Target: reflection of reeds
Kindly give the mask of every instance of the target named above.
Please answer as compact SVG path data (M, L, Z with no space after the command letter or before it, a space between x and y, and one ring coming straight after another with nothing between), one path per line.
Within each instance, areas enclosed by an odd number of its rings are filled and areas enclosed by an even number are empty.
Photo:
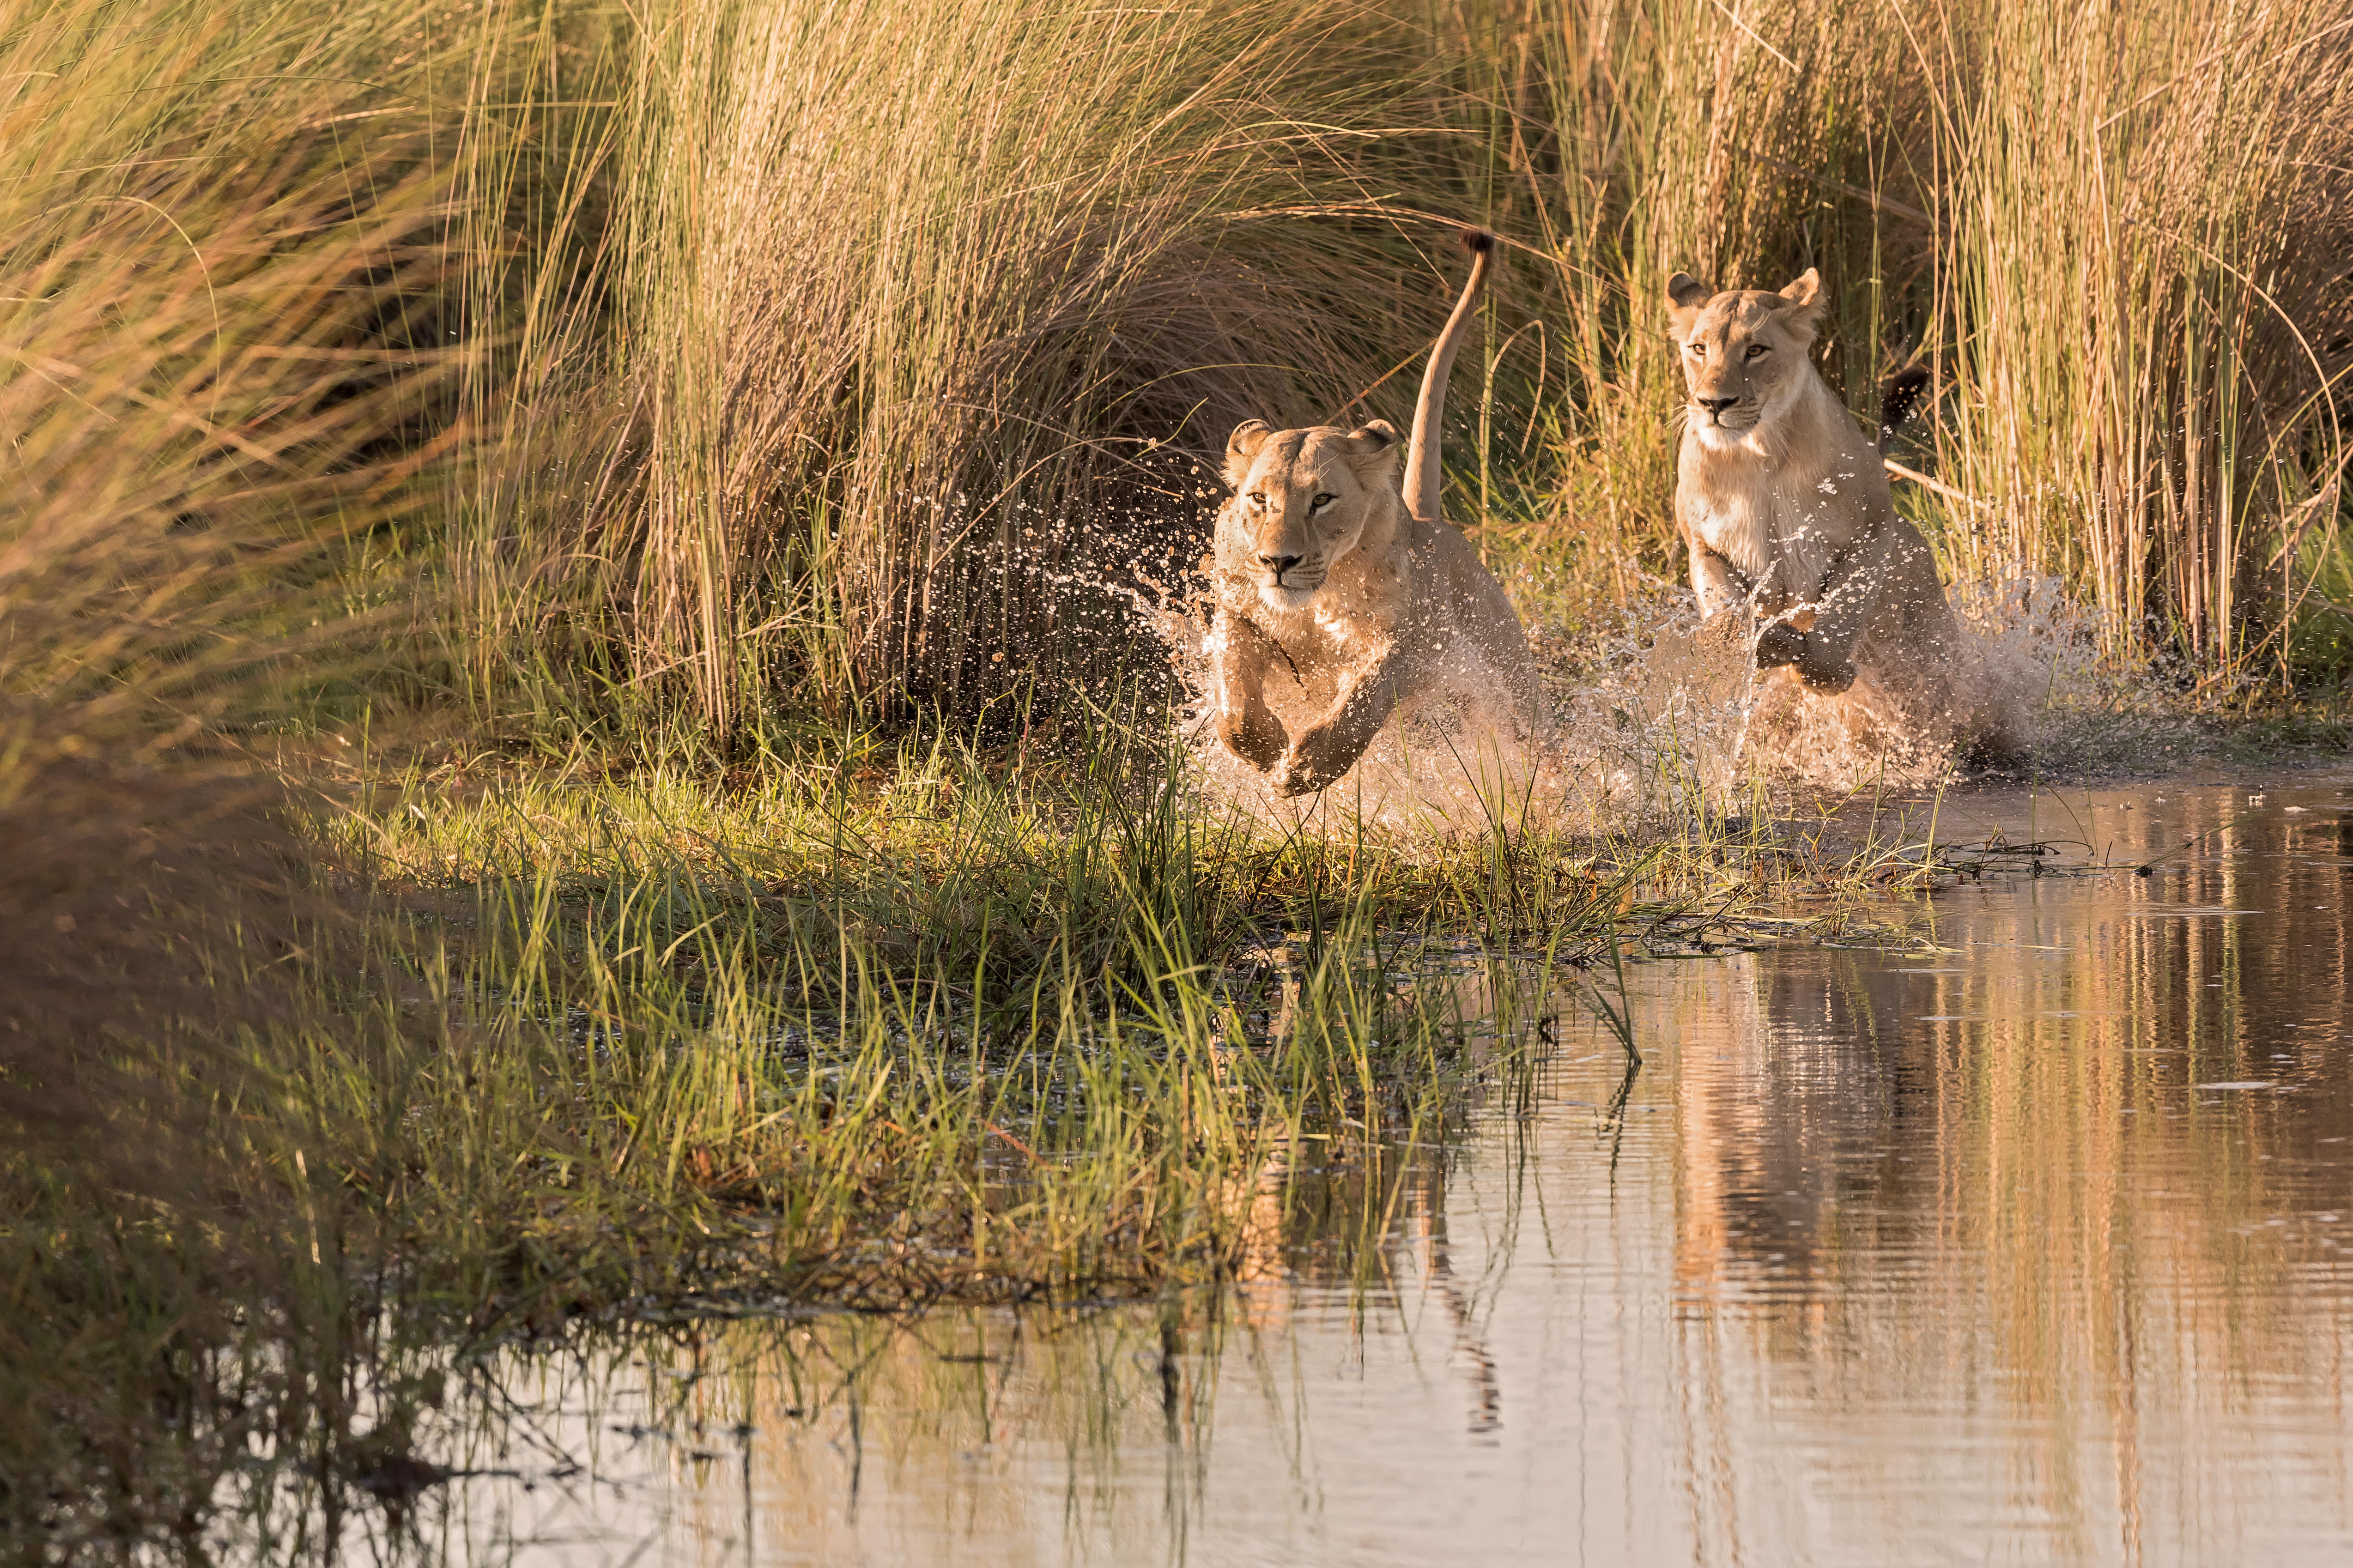
M837 1313L700 1324L685 1338L662 1328L590 1331L557 1354L510 1353L474 1373L501 1395L453 1409L434 1452L456 1463L489 1467L520 1457L503 1426L516 1404L534 1410L539 1441L613 1478L670 1470L659 1510L675 1539L750 1535L812 1557L851 1556L881 1544L914 1554L944 1527L982 1562L1057 1529L1124 1561L1150 1558L1212 1505L1210 1466L1236 1426L1271 1428L1274 1462L1306 1479L1323 1460L1287 1428L1286 1410L1303 1393L1294 1331L1327 1332L1361 1311L1358 1328L1448 1358L1474 1434L1493 1431L1500 1394L1479 1331L1475 1284L1452 1278L1441 1239L1445 1157L1428 1151L1382 1151L1354 1169L1286 1183L1274 1266L1291 1277L1177 1290L1124 1306L937 1307L908 1314ZM1360 1258L1368 1215L1388 1263L1431 1273L1430 1321L1415 1286L1392 1295L1382 1258ZM513 1499L493 1485L469 1504L478 1519Z
M2263 1407L2266 1388L2327 1388L2343 1354L2335 1304L2316 1312L2299 1298L2296 1278L2332 1227L2304 1235L2308 1210L2353 1207L2339 1161L2315 1167L2316 1141L2353 1134L2353 1106L2331 1068L2353 993L2338 869L2276 856L2299 837L2333 841L2332 825L2232 824L2243 809L2206 796L2160 838L2147 809L2078 823L2126 864L2203 833L2204 854L2147 880L2125 871L2008 903L1989 902L1966 918L1967 954L1913 961L1950 973L1902 973L1883 959L1782 955L1720 1025L1686 1034L1677 1204L1677 1289L1696 1305L1685 1348L1715 1410L1742 1405L1730 1383L1800 1368L1826 1420L1894 1408L1975 1411L2028 1455L2023 1507L2052 1518L2088 1558L2116 1555L2118 1538L2211 1540L2189 1512L2222 1489L2193 1440ZM2293 1096L2196 1091L2214 1080L2288 1081ZM1697 1435L1706 1450L1734 1453L1752 1436L1729 1427ZM2261 920L2171 912L2182 908L2260 910ZM2330 1020L2327 1041L2297 1039L2310 1020Z

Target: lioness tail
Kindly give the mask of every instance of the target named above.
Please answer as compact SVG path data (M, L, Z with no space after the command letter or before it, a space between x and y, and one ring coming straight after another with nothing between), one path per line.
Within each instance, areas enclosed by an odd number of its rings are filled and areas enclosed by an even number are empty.
M1481 228L1466 228L1461 235L1462 245L1474 258L1470 278L1433 349L1417 404L1402 481L1402 493L1411 515L1421 521L1437 522L1442 520L1440 499L1442 468L1440 420L1452 359L1468 329L1472 312L1490 268L1496 240L1493 234Z
M1915 366L1896 374L1883 384L1877 444L1883 449L1927 390L1931 378L1926 367Z

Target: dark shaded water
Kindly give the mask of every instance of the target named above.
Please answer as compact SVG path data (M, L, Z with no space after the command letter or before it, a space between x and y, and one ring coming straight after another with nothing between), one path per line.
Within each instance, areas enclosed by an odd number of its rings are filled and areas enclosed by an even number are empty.
M1939 835L2068 837L2073 858L2126 866L2171 851L2154 871L2000 877L1892 909L1908 936L1873 949L1791 951L1642 964L1629 971L1636 1028L1649 1058L1618 1111L1623 1062L1606 1035L1569 1028L1524 1114L1492 1114L1467 1147L1406 1173L1382 1241L1344 1279L1303 1253L1302 1279L1270 1270L1216 1310L1202 1301L1056 1314L948 1311L904 1324L837 1316L695 1326L605 1361L519 1357L499 1371L506 1417L450 1458L512 1470L440 1488L416 1521L427 1541L470 1561L547 1563L2235 1563L2352 1562L2353 1063L2353 786L2307 776L2282 783L2138 787L1944 802Z

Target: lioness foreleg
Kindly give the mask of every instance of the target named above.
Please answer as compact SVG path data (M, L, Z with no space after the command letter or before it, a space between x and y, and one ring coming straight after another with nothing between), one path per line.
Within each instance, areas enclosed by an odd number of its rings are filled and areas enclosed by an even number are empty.
M1397 706L1403 673L1402 661L1393 650L1347 683L1328 716L1301 730L1275 773L1277 790L1287 796L1323 789L1356 763Z
M1726 652L1736 648L1743 656L1749 652L1754 618L1755 585L1724 556L1710 549L1694 533L1688 536L1693 584L1703 620L1699 635L1701 645Z
M1263 773L1282 759L1290 741L1283 726L1264 700L1263 684L1270 667L1281 655L1280 649L1255 625L1228 610L1220 613L1212 661L1213 686L1217 709L1214 726L1218 738L1235 754Z
M1827 694L1843 693L1855 679L1854 652L1870 620L1889 572L1894 543L1894 530L1878 526L1834 566L1814 609L1810 627L1802 631L1784 621L1769 627L1759 638L1757 658L1760 668L1769 663L1794 665L1808 689Z
M1751 584L1726 558L1709 548L1694 535L1689 539L1693 583L1703 621L1712 621L1725 612L1743 607L1751 595Z

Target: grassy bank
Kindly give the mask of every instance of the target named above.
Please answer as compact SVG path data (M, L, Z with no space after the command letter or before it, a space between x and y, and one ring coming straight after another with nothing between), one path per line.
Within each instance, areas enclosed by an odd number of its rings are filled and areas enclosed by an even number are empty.
M472 1348L663 1305L823 1300L868 1307L1140 1293L1223 1276L1265 1241L1253 1224L1299 1149L1360 1163L1396 1141L1439 1141L1526 1069L1535 995L1514 981L1499 1016L1407 979L1423 960L1479 971L1498 886L1475 855L1433 865L1362 856L1352 878L1329 847L1217 829L1148 775L1166 751L1103 758L1043 786L946 747L900 770L889 793L785 773L733 788L697 775L364 778L357 798L305 807L342 885L311 883L283 857L246 901L225 905L213 880L242 858L278 850L263 825L176 823L175 879L118 875L68 858L105 914L127 893L131 952L76 945L89 990L70 1029L9 999L8 1112L21 1130L7 1167L8 1395L29 1413L0 1444L10 1531L74 1552L135 1544L215 1507L263 1509L281 1485L324 1500L399 1455L394 1422L426 1394L406 1373L427 1346ZM1617 910L1623 875L1522 870L1505 885L1554 956L1587 955ZM34 903L46 867L9 868L11 903ZM107 823L110 795L84 790L71 820Z
M1392 1184L1331 1177L1390 1169L1397 1150L1441 1147L1525 1093L1561 1017L1612 1016L1620 950L1683 952L1808 934L1788 911L1815 895L1819 933L1852 921L1859 872L1919 881L1918 859L1757 824L1694 822L1612 840L1507 830L1452 841L1276 832L1203 802L1162 712L1109 715L1028 752L976 731L864 732L752 769L553 767L496 757L399 764L341 745L292 801L260 801L218 775L157 767L189 793L130 795L116 775L14 798L9 828L62 847L0 878L12 910L57 910L56 884L78 887L79 920L21 962L80 984L70 1029L10 991L5 1105L22 1137L7 1167L8 1396L41 1414L0 1441L11 1529L77 1551L138 1544L195 1510L278 1508L286 1487L322 1509L399 1476L400 1434L450 1356L652 1311L1144 1296L1278 1266L1295 1220L1377 1241ZM68 753L120 743L91 717ZM152 874L126 853L159 833Z

